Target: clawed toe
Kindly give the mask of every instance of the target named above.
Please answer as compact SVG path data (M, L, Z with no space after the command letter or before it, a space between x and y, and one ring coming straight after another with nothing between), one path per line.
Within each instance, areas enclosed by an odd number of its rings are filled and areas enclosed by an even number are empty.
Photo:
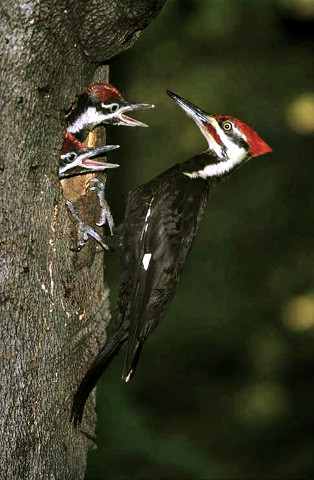
M100 235L91 227L83 220L81 218L74 204L67 200L66 204L69 210L77 222L78 224L78 245L70 250L77 252L81 250L87 241L89 237L94 238L101 246L104 250L108 250L109 248L103 241Z
M107 222L109 227L111 235L113 234L113 230L114 226L113 218L111 214L109 206L105 198L105 184L97 178L93 178L88 181L89 184L93 184L88 186L88 191L96 191L101 209L100 220L95 224L98 226L104 226Z
M91 191L95 191L103 193L105 190L105 186L103 182L102 182L97 178L92 178L87 182L90 184L95 184L93 185L88 187L88 190Z

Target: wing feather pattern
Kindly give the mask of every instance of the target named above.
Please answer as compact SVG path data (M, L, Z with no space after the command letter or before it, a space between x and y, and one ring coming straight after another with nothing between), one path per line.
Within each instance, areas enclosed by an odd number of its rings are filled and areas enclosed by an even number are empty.
M158 191L152 190L145 214L137 252L132 303L130 311L130 321L128 343L125 364L122 378L128 381L134 373L142 345L151 332L155 329L173 297L182 272L186 257L191 248L196 232L206 206L208 187L203 181L199 183L200 189L195 188L195 182L181 175L174 180L158 185Z

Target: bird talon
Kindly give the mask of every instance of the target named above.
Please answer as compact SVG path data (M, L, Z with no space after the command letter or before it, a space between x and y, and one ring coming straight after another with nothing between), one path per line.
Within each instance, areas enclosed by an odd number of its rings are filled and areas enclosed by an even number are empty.
M106 190L105 189L105 187L104 183L97 178L92 178L86 183L95 183L95 186L89 186L89 190L102 191Z
M104 250L109 250L109 248L102 240L100 235L91 227L84 221L81 218L74 204L67 200L66 204L73 217L74 217L78 224L78 243L77 247L72 247L71 250L75 252L79 252L83 248L89 237L91 237L99 243Z
M98 226L103 226L107 223L110 230L111 235L113 234L113 230L114 226L113 218L111 214L110 208L105 198L105 184L97 178L92 178L87 182L95 185L90 186L89 184L88 189L90 191L95 191L98 197L101 210L100 219L96 224Z

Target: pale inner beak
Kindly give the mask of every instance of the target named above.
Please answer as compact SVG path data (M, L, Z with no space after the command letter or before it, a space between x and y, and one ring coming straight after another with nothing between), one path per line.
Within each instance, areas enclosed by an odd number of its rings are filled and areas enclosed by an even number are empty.
M120 166L117 164L105 163L101 161L93 160L89 158L84 160L83 160L79 166L86 168L92 168L95 170L102 170L112 168L116 168Z
M120 114L118 117L120 120L122 124L129 126L137 126L148 127L148 125L138 120L132 118L123 114Z
M72 166L79 166L85 168L94 168L98 170L109 168L115 168L120 165L114 164L106 163L100 160L92 158L99 155L103 155L107 152L119 148L119 145L105 145L107 146L98 147L86 153L79 156L75 163L74 161Z
M152 104L130 104L121 108L119 113L118 113L117 117L123 125L132 126L137 126L148 127L148 125L140 121L126 115L123 113L126 112L141 109L153 108L156 107Z
M92 159L92 157L103 154L105 154L105 152L119 148L119 145L106 145L108 146L98 147L90 151L87 151L78 156L73 162L59 168L59 177L63 177L66 171L72 170L77 167L82 168L97 170L97 171L104 170L108 168L116 168L120 166L117 164L104 163L104 162Z

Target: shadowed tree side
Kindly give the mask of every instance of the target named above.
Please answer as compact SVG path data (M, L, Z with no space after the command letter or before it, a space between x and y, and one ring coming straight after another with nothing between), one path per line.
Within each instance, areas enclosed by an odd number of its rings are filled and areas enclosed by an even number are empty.
M64 113L83 89L94 80L108 81L108 67L102 68L100 76L94 75L99 64L134 44L139 34L160 11L165 0L155 1L92 0L88 1L26 0L3 0L1 7L1 140L0 177L2 198L0 215L1 247L0 305L1 313L1 477L8 480L41 478L82 479L85 471L87 451L91 442L87 436L93 434L95 421L92 400L83 428L87 435L74 429L69 420L72 397L78 383L104 339L104 330L108 315L108 289L103 286L102 254L95 255L95 245L91 240L79 255L68 250L75 240L75 227L69 240L72 225L66 210L58 176L59 149L62 143ZM85 178L79 177L70 187L84 207ZM91 208L90 219L97 218L97 211Z

